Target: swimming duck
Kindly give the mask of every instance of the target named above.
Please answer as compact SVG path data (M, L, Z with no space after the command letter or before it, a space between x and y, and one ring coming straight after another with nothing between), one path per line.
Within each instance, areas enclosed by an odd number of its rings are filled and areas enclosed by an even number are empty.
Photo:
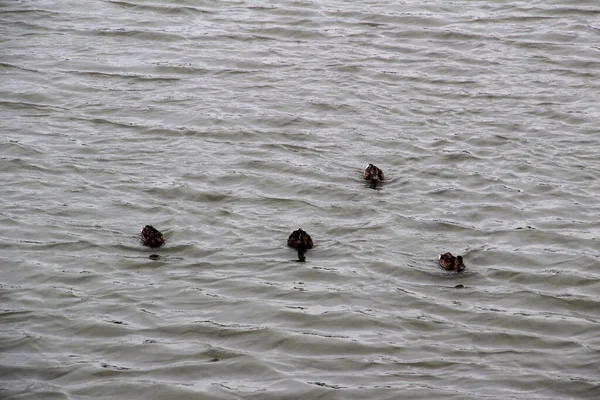
M363 178L366 180L377 181L383 181L384 179L384 174L382 170L376 166L372 164L369 164L366 168L363 174Z
M439 255L439 265L444 269L449 271L453 271L460 272L464 270L465 266L463 263L463 257L459 255L455 257L450 252L446 252Z
M288 246L296 249L301 250L311 249L313 246L313 242L309 234L301 229L296 230L292 232L292 233L289 237L287 242Z
M163 234L151 225L146 225L141 232L141 239L143 244L153 248L159 247L163 245L165 241L165 238Z

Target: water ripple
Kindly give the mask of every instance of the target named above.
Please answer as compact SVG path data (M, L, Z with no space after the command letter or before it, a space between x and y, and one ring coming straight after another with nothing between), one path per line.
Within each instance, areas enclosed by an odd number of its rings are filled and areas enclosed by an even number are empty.
M3 277L0 282L1 395L7 398L137 397L160 398L399 398L490 398L499 399L597 398L600 382L594 368L600 349L597 338L600 277L598 269L600 151L594 138L598 124L598 10L596 2L405 2L205 1L160 2L141 0L93 2L80 5L41 1L0 3L3 85L0 94L0 115L5 123L0 159L4 195L0 212ZM285 245L289 232L300 227L310 232L316 244L303 258ZM444 250L464 255L467 269L462 275L440 270L435 257ZM141 247L138 230L151 223L165 233L167 244L158 250ZM381 185L366 185L360 175L367 162L384 168L387 180Z

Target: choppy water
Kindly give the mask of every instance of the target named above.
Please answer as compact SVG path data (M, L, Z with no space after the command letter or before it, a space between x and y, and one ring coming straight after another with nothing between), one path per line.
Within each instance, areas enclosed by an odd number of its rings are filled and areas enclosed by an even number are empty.
M5 1L0 3L1 234L0 397L7 399L147 398L258 399L411 399L454 398L535 399L598 398L600 394L600 109L600 3L591 1L176 1ZM288 234L299 226L311 233L316 245L302 264L285 244ZM468 270L460 275L443 272L435 263L440 250L463 254ZM164 231L168 245L157 251L140 246L139 229L149 223ZM370 161L385 169L387 182L374 190L361 180L361 170Z

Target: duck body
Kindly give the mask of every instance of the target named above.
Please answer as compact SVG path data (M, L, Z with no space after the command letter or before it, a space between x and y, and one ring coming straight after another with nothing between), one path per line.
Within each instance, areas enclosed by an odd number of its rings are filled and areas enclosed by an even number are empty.
M165 238L163 234L151 225L146 225L141 232L141 240L144 245L154 248L162 246L165 242Z
M287 242L288 246L300 250L305 250L313 248L313 242L309 234L301 229L297 230L292 232L292 233L289 237Z
M383 181L384 179L384 174L382 170L376 166L372 164L369 164L366 168L363 174L363 178L366 180L377 181Z
M440 267L448 271L452 271L461 272L466 268L463 262L463 257L459 255L455 257L449 252L440 254L439 263Z

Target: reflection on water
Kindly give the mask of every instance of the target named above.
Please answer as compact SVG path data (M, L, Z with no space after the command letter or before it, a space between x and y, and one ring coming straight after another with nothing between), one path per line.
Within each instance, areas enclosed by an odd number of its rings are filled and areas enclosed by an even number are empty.
M371 189L377 190L381 190L383 188L384 182L385 181L375 180L367 180L365 184L365 187Z
M297 262L305 262L306 260L306 255L305 257L306 251L304 250L298 250L297 254L298 258Z

